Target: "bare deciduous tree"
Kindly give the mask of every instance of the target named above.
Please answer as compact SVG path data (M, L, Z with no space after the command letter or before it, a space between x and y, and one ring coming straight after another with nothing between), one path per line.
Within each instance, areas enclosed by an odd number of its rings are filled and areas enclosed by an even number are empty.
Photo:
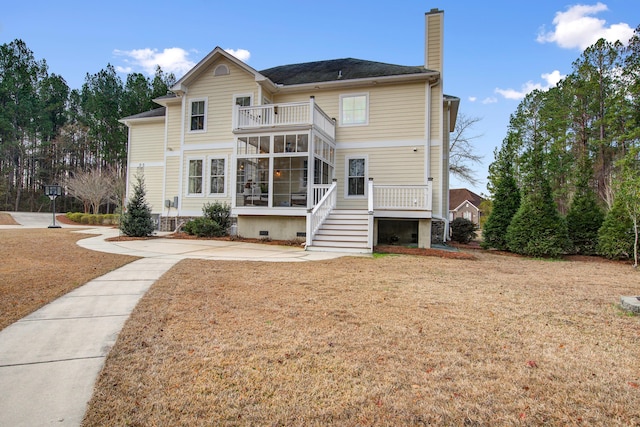
M450 172L462 180L474 185L478 184L478 180L475 175L476 171L472 168L481 162L483 157L474 153L473 141L483 135L470 135L473 126L482 119L475 117L469 117L461 113L458 117L454 131L451 135L450 142L449 168Z
M114 201L118 196L121 179L114 170L109 168L101 170L96 168L90 170L77 172L73 177L68 180L67 187L68 193L83 202L85 213L98 213L101 205L109 201Z

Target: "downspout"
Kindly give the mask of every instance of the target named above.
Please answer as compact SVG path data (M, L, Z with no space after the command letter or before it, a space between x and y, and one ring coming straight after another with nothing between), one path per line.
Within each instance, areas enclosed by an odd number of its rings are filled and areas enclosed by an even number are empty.
M431 176L431 167L430 163L431 157L431 121L432 113L431 115L432 103L432 88L439 84L439 79L435 80L437 81L430 82L427 88L427 101L425 127L426 138L425 161L425 171L424 182L428 183Z
M442 188L443 200L446 195L446 204L444 199L442 205L442 213L445 223L443 241L446 242L449 235L449 230L450 222L448 213L450 181L449 164L449 143L450 145L449 137L446 138L446 146L445 143L445 132L449 132L450 124L450 119L451 101L447 101L447 108L443 115L443 120L446 116L446 127L442 126L443 132L442 138L443 156L442 162L445 161L444 151L446 148L446 157L447 161L446 168L443 167L443 174L446 174L447 178L446 183L446 189L443 182Z
M179 217L183 200L183 183L184 161L184 139L186 130L185 127L186 103L186 92L182 92L180 95L182 99L181 108L181 121L180 144L180 158L178 184L178 203L176 207L177 212L176 216Z
M129 174L130 170L130 163L131 141L131 128L128 123L125 122L125 126L126 124L128 133L127 137L128 141L127 148L127 159L126 163L125 184L125 189L124 200L120 201L123 203L120 207L121 211L120 214L124 213L124 208L127 204L129 195L130 187L130 178Z

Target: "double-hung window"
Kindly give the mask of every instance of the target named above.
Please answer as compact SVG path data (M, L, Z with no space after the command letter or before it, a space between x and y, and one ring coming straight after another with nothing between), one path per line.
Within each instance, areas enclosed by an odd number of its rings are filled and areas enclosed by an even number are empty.
M203 159L189 159L188 176L188 195L203 195Z
M365 196L366 180L366 157L351 157L346 159L347 164L346 165L347 175L346 180L347 190L346 192L347 196Z
M211 158L210 161L210 187L209 192L213 195L219 195L225 193L225 163L226 163L224 158Z
M190 119L190 131L205 131L206 104L206 100L191 100Z
M340 96L340 126L351 126L368 125L368 94L346 94Z

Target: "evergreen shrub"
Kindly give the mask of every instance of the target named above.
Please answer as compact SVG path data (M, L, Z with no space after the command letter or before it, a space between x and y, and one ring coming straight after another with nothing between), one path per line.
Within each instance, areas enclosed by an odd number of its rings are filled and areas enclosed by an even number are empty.
M455 242L462 243L466 244L477 237L477 228L475 224L471 221L467 219L463 218L457 218L452 221L450 225L451 229L451 239Z
M598 205L595 197L592 192L585 194L577 194L572 201L569 211L566 218L569 238L571 242L571 248L574 253L586 255L594 255L597 253L598 239L598 232L602 225L604 220L604 214Z
M517 212L514 216L507 230L506 239L509 250L518 254L535 257L557 257L566 252L569 244L566 221L559 214L551 196L550 188L546 187L541 193L533 193L526 196Z
M227 235L231 222L230 216L231 214L231 209L229 205L218 202L204 204L202 210L203 216L189 221L185 224L183 230L188 234L200 237L219 237Z
M151 215L151 209L148 205L145 198L146 192L144 184L144 179L142 173L138 172L135 177L134 190L134 194L128 202L125 213L120 218L120 230L126 235L132 237L146 237L151 235L155 229L155 225Z
M611 208L608 212L598 233L597 253L600 255L610 259L627 259L632 257L634 242L633 224L622 203L616 200Z

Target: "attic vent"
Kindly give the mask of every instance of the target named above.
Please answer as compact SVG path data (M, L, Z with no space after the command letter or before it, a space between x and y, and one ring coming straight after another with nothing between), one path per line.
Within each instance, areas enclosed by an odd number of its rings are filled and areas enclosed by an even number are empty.
M230 74L229 69L225 64L219 64L214 70L214 76L221 76Z

